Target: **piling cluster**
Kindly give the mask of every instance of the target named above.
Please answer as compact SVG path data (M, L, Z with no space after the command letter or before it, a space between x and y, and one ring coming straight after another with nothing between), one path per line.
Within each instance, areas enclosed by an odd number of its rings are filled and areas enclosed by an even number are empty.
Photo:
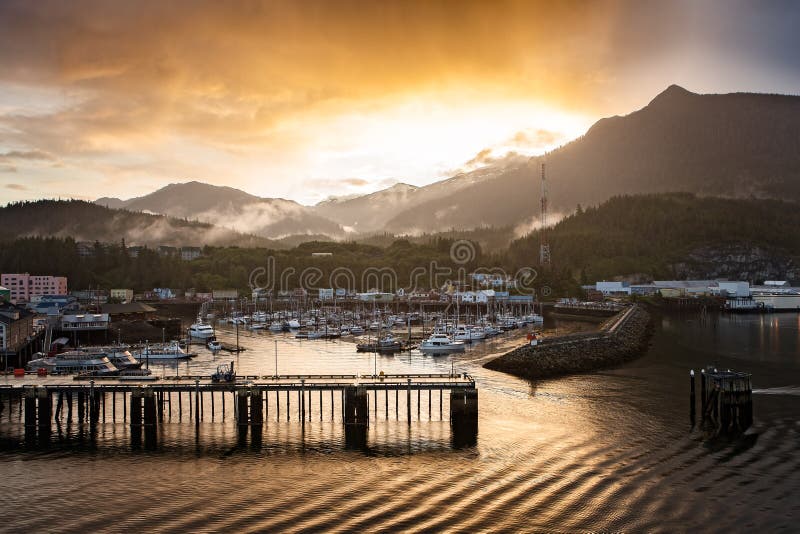
M701 423L704 429L709 431L713 435L742 433L753 424L752 382L750 373L730 371L707 370L703 369L700 374L700 385ZM695 423L696 402L695 397L695 376L692 370L690 377L690 419L693 426Z
M527 379L543 379L596 370L616 366L641 356L646 350L652 331L652 327L649 314L640 306L636 305L617 314L614 319L604 324L599 331L587 334L577 334L553 338L546 338L534 346L527 344L516 349L485 364L486 368L504 372Z

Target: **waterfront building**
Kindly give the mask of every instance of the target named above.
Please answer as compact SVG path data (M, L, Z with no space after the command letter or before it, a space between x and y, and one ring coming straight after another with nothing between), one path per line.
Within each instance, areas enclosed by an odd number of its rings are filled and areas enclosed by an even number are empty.
M22 365L19 356L28 349L35 333L33 320L34 314L22 307L6 302L0 302L0 357L3 370L12 364Z
M235 289L216 289L212 291L212 296L213 300L223 300L238 299L238 291Z
M169 288L154 288L153 293L158 299L163 300L170 300L175 298L175 293Z
M629 283L625 281L597 281L595 289L606 296L631 295L631 288Z
M79 308L78 300L73 295L48 295L39 297L33 297L28 308L40 315L57 316L67 311L76 310Z
M47 276L31 275L28 273L17 273L13 274L4 274L0 275L0 285L8 289L10 297L10 302L14 303L30 301L32 296L55 295L63 295L67 293L67 278L59 276Z
M134 293L132 289L110 289L110 299L116 301L120 302L125 303L133 301Z
M357 293L358 300L369 302L392 302L394 299L394 294L390 293L378 292L374 291L372 292Z
M80 290L72 291L70 294L83 304L87 304L96 305L106 303L108 299L108 291L97 289L88 289L86 290Z
M717 290L721 296L741 298L750 297L750 286L748 282L742 281L719 281L717 284Z
M60 330L67 332L76 332L102 330L107 330L110 322L108 313L93 314L88 313L86 314L67 314L63 315L60 324Z
M764 286L779 288L791 288L791 286L790 282L786 281L782 281L766 280L768 281L764 281Z

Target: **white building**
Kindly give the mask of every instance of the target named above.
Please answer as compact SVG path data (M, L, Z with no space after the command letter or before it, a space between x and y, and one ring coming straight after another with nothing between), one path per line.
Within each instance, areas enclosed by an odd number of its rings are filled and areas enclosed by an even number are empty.
M719 281L718 286L720 296L734 297L738 298L751 296L749 282L743 281Z
M454 297L458 299L460 302L469 303L487 303L490 299L494 299L496 292L493 290L479 290L477 291L472 291L458 292L454 293Z
M358 293L357 298L362 301L373 302L392 302L394 299L394 294L390 293L376 292L367 292L363 293Z
M602 292L601 293L606 296L613 295L631 295L631 288L629 283L624 281L597 281L595 287L596 291Z
M107 329L109 324L109 314L103 313L101 314L85 314L63 315L61 321L61 329L65 331L76 331L103 330Z

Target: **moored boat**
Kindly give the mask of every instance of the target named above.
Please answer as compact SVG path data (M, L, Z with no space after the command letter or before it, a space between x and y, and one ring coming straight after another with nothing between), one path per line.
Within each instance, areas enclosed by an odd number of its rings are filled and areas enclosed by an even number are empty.
M197 339L205 340L213 336L214 336L214 330L212 326L200 321L196 323L191 325L189 329L189 333L190 337Z
M113 365L105 353L89 353L77 350L64 352L53 356L38 358L30 361L27 365L28 370L37 371L40 369L46 369L49 374L64 374L85 373L99 376L119 374L119 369Z
M435 333L421 343L420 349L423 353L438 354L445 353L464 352L465 346L463 341L455 341L445 334Z
M186 359L192 357L185 350L181 348L179 342L175 341L171 341L173 342L148 345L142 348L138 353L139 359L142 360L169 360Z

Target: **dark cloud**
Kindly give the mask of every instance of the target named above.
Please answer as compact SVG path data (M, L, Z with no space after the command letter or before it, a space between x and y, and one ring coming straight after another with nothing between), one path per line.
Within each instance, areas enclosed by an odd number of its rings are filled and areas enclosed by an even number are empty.
M4 159L7 160L15 159L30 160L51 160L55 159L52 155L40 150L21 151L17 150L13 150L4 153L0 153L0 160Z

